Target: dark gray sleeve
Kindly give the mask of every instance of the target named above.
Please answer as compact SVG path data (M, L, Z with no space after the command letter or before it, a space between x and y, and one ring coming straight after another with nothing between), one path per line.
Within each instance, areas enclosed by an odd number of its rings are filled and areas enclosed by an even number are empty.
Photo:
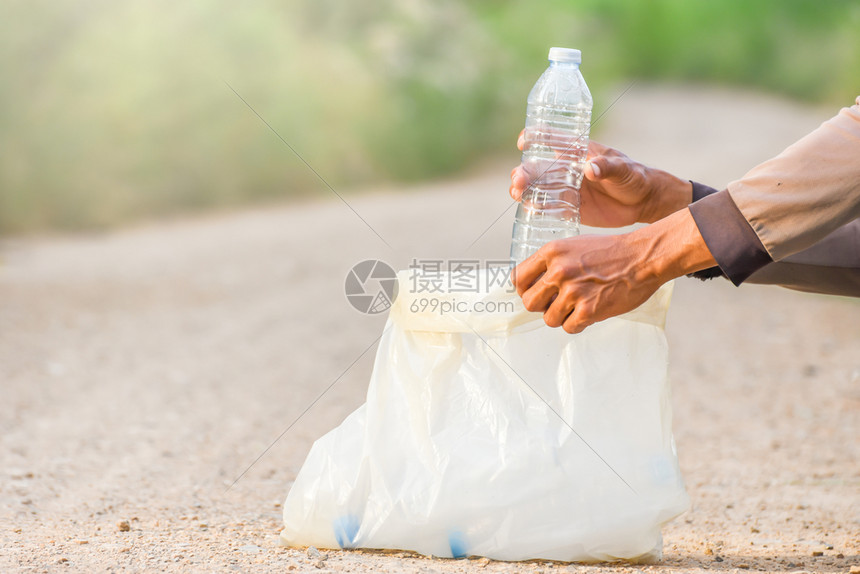
M690 180L692 187L692 203L693 203L711 194L717 193L718 190L700 183ZM698 271L687 275L688 277L697 278L704 281L705 280L721 277L725 278L726 276L718 266L713 267Z
M689 275L703 280L721 276L731 278L737 286L741 282L778 285L800 291L847 296L860 297L860 219L855 220L838 229L811 247L777 262L765 261L766 252L757 237L753 238L737 218L740 214L728 194L696 182L691 182L693 186L693 203L716 194L727 196L718 201L711 198L705 208L691 206L697 225L719 266L703 270ZM724 272L723 264L727 267L731 275ZM731 238L731 230L738 234ZM751 269L763 263L759 268Z
M691 204L689 209L706 244L723 274L737 286L758 270L773 261L756 234L726 190L706 195L706 196Z
M759 284L774 284L799 291L856 297L860 297L860 218L841 227L811 247L772 264L767 265L750 276L745 282Z
M691 180L689 181L692 185L692 202L694 203L699 200L707 196L715 193L719 190Z

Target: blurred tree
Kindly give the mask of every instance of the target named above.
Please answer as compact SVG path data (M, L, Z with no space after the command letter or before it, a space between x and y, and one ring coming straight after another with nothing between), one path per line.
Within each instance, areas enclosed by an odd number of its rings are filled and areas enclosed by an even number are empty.
M49 0L10 0L0 5L0 75L0 234L41 229L99 228L143 217L315 193L328 195L318 180L233 94L226 81L326 179L339 188L383 180L425 178L458 171L478 158L506 149L514 158L513 137L521 125L527 91L545 66L546 49L553 45L580 47L585 55L583 70L595 94L597 113L606 104L600 94L609 86L632 76L652 80L718 82L767 89L813 101L848 105L858 91L860 3L844 0L721 0L712 2L595 0L375 0L359 3L338 0L178 3L161 0L82 0L60 3Z

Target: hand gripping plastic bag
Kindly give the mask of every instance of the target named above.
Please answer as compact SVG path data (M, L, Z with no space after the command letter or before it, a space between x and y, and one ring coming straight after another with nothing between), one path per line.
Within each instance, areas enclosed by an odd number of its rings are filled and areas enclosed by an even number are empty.
M664 323L672 288L667 284L635 311L595 324L577 336L545 326L541 314L527 312L508 281L493 281L492 270L483 269L472 278L478 286L470 292L457 292L453 275L433 277L435 292L425 292L427 278L415 270L398 273L399 289L378 348L365 404L346 418L341 425L315 442L285 501L282 540L286 545L349 548L404 549L441 557L483 556L503 560L547 559L564 561L651 560L661 557L661 526L688 508L688 499L680 474L672 433Z

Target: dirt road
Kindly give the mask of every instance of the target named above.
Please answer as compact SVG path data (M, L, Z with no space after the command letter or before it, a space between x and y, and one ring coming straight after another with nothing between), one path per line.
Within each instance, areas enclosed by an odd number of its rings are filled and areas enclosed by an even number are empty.
M464 179L426 184L396 195L382 189L347 195L351 205L391 247L324 188L317 201L146 226L105 235L5 241L0 252L0 572L215 571L591 572L736 570L855 572L860 560L860 302L809 295L773 288L678 280L669 322L676 441L693 508L665 529L664 561L654 566L592 566L427 559L399 553L329 552L322 562L277 544L282 501L313 440L334 426L363 401L373 352L346 369L378 335L383 321L354 312L343 295L343 280L352 264L375 257L402 268L412 259L506 257L512 211L506 194L508 166L498 166ZM640 159L715 186L723 185L808 131L836 110L813 110L770 98L720 90L635 86L601 122L600 139ZM345 369L347 373L293 426L289 426ZM499 221L468 247L500 215Z

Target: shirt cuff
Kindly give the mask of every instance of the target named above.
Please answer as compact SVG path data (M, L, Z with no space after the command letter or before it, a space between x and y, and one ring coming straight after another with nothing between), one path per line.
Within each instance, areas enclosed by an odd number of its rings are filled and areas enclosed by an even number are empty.
M695 202L707 196L715 193L719 190L691 180L689 181L692 185L692 202Z
M735 285L739 285L757 270L773 261L756 234L726 190L703 197L689 206L693 218L708 248L722 271ZM694 183L694 195L696 186Z

